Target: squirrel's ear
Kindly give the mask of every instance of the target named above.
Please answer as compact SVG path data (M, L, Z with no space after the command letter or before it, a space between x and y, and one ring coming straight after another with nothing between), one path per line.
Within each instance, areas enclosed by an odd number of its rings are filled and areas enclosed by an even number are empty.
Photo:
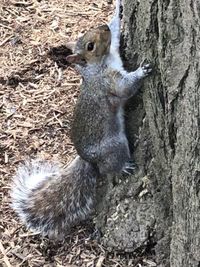
M77 54L73 54L68 56L67 55L66 60L70 63L75 63L73 64L79 63L81 59L80 57L81 56Z
M67 44L66 42L66 47L73 52L74 52L76 44L76 42L68 42Z

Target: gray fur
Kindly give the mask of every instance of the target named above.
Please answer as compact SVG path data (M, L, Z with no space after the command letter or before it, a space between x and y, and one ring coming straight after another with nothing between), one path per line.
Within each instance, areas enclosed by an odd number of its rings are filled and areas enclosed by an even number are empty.
M95 204L95 200L96 182L99 175L104 175L110 173L118 173L127 168L127 162L130 158L130 154L127 140L124 129L123 107L127 99L129 98L138 90L141 80L151 72L151 68L147 65L139 68L134 72L127 73L123 68L119 52L120 25L119 12L121 1L117 0L115 16L109 25L110 29L105 25L87 33L79 39L76 46L73 54L68 57L71 61L77 62L76 67L83 78L80 95L75 108L72 129L72 139L79 156L66 168L62 168L58 165L42 161L28 161L24 165L20 166L14 179L12 194L13 207L26 225L31 228L45 235L53 236L59 238L63 236L65 232L75 225L86 219L92 214ZM94 42L95 39L98 43L94 44L99 50L94 53L86 50L88 42ZM93 37L98 36L102 36L102 40Z

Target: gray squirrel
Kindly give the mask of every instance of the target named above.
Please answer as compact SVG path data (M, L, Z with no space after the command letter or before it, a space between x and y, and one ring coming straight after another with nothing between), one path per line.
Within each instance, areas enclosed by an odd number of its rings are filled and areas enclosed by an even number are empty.
M78 156L66 167L62 167L54 163L40 160L31 160L26 162L19 167L13 180L12 191L12 205L16 212L24 223L31 229L49 237L62 238L67 231L72 227L89 218L94 211L95 204L96 184L97 179L106 175L120 173L130 167L127 163L130 161L130 155L128 143L125 133L124 127L123 108L126 101L135 94L140 86L140 82L152 72L150 65L140 66L136 71L128 73L124 68L119 53L121 20L120 22L120 12L121 0L116 0L116 8L114 16L108 25L103 25L88 31L74 43L71 42L66 45L72 50L73 54L67 57L68 62L73 63L83 78L79 97L75 108L72 126L72 140L77 151Z

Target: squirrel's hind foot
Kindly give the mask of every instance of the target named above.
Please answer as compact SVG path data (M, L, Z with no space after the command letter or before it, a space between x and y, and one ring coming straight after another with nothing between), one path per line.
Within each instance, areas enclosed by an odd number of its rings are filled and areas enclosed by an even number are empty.
M126 162L124 166L122 171L124 174L131 175L133 174L135 169L136 169L136 164L132 161L128 161L130 162Z

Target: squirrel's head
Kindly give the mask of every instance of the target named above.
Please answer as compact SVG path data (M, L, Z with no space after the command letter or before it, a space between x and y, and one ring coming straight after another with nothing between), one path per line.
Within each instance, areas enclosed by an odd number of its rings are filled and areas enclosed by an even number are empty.
M102 57L108 53L110 48L111 40L111 33L109 28L108 25L103 25L96 28L92 29L91 29L78 39L79 40L75 43L70 42L66 46L72 50L73 54L68 56L67 59L68 62L81 65L84 65L88 63L97 63L101 61Z

